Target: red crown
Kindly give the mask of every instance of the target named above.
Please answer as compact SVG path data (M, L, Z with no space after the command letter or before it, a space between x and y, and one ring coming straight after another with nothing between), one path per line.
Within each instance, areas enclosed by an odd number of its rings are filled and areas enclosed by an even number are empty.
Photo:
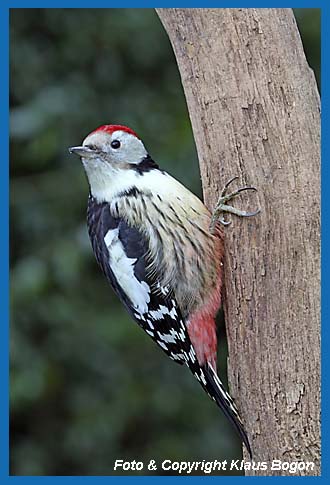
M137 138L139 138L137 134L131 129L125 126L121 125L102 125L92 132L94 133L99 131L103 131L109 134L110 136L113 132L118 131L122 131L130 134L136 137Z

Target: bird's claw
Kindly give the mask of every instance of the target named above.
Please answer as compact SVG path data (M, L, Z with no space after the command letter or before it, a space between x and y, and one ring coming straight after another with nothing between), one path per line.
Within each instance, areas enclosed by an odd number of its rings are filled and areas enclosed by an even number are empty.
M231 224L231 221L226 221L223 217L219 217L218 219L221 224L225 226L227 226Z
M230 221L226 221L222 215L220 218L220 214L225 213L230 213L242 217L251 217L256 215L260 212L260 208L252 212L248 212L241 210L235 208L230 205L228 205L225 203L232 199L244 191L252 190L253 191L257 191L257 188L253 186L248 186L242 187L228 194L227 193L228 188L233 181L238 179L238 176L235 176L227 182L222 191L219 199L215 207L211 219L210 230L213 234L218 220L222 225L227 226L232 222Z
M237 176L235 176L229 180L225 185L221 193L221 197L224 197L222 196L226 195L227 190L229 186L233 181L238 179L239 177Z

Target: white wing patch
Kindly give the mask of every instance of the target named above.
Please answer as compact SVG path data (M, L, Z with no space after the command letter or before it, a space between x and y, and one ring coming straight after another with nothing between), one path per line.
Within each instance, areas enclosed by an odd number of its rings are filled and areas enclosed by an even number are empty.
M134 258L129 258L126 254L123 246L118 236L119 234L119 227L108 231L104 238L104 240L109 252L109 265L116 278L117 281L120 286L132 303L136 311L142 314L148 311L148 305L150 301L150 286L144 281L140 282L136 277L134 273L134 265L138 259Z

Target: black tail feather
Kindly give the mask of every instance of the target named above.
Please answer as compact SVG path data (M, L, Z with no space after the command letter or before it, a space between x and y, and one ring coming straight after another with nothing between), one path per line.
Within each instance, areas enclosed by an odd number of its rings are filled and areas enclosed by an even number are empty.
M208 364L207 364L201 368L203 370L206 382L206 385L200 380L201 384L208 394L218 405L235 428L245 445L252 460L252 450L247 435L235 404L231 397L225 389L221 381L212 367Z

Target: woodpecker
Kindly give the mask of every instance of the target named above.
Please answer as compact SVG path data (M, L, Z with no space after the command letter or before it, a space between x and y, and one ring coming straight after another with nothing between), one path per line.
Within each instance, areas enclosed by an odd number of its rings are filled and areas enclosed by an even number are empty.
M234 426L251 456L251 447L236 406L217 374L217 342L215 318L221 303L223 244L223 231L220 223L229 224L219 215L224 212L247 216L255 215L258 211L251 213L240 211L225 203L244 190L257 190L253 187L244 187L227 195L228 187L232 180L227 184L212 215L203 203L185 187L158 166L148 153L142 141L132 129L121 125L103 125L89 134L80 146L71 147L69 151L80 156L88 179L90 190L88 201L87 218L88 232L96 259L107 279L131 316L168 356L177 363L186 365L210 397L214 400Z

